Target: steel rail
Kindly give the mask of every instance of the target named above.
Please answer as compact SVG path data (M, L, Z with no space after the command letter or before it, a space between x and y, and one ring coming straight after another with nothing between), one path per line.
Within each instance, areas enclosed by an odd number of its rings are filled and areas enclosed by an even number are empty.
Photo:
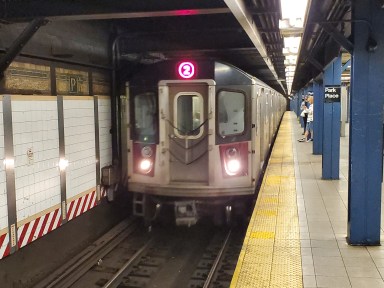
M117 288L120 284L122 280L123 277L125 277L125 273L131 266L134 261L140 258L140 257L148 248L152 243L154 240L154 238L152 238L143 246L125 263L122 268L119 269L117 273L113 275L113 277L101 288Z
M84 251L77 257L66 263L34 287L35 288L53 288L69 287L80 278L101 259L138 228L137 219L122 221L118 226L123 226L113 230L109 236L108 232L103 238L99 240Z
M203 288L208 288L211 283L214 274L221 259L223 255L224 251L227 246L228 242L232 232L232 228L228 233L225 240L223 245L218 254L213 264L205 282Z

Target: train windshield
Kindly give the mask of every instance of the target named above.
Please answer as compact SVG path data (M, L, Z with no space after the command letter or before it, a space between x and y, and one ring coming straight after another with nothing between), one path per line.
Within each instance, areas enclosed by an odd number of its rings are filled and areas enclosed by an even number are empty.
M175 106L176 133L177 135L190 138L195 138L199 137L203 131L203 126L202 128L203 120L203 99L201 95L197 92L191 93L186 93L184 92L177 95L175 99L176 101Z
M134 96L134 117L133 140L144 142L154 143L156 140L157 122L157 118L156 97L155 93L142 93Z
M243 93L231 91L220 91L218 94L218 132L221 137L241 134L244 132L245 122L245 96Z

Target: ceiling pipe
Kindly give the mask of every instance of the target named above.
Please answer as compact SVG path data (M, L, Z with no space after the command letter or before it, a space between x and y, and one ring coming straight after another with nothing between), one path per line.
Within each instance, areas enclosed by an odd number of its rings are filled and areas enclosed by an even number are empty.
M192 9L176 10L160 11L138 12L131 12L109 13L96 13L92 14L72 15L68 15L48 16L47 19L51 21L69 21L92 20L102 20L125 19L145 18L154 17L170 17L187 16L200 15L223 14L230 13L230 10L227 8L209 8L207 9Z
M10 66L12 62L15 58L21 51L28 42L38 30L42 26L48 23L47 19L40 18L36 18L30 22L22 32L12 44L7 51L5 55L0 58L0 78L3 78L5 70Z

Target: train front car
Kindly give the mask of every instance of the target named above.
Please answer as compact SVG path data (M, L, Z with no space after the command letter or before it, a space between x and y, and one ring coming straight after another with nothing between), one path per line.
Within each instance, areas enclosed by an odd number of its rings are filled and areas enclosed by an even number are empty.
M210 215L217 222L228 221L234 213L243 214L247 204L254 193L260 167L260 149L256 149L257 137L256 129L257 113L257 86L253 78L234 67L222 63L210 61L182 61L178 62L164 62L152 65L131 79L127 85L127 132L128 190L133 193L133 215L142 216L148 221L154 220L164 207L171 207L178 225L193 225L203 216Z

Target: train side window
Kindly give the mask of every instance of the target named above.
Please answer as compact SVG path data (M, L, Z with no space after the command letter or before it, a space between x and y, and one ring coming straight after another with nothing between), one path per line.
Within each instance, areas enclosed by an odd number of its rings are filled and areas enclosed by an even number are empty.
M133 129L134 131L133 136L134 140L142 142L154 142L156 138L157 123L157 119L155 93L142 93L134 96L134 125Z
M174 110L174 118L175 134L179 137L185 138L189 138L193 139L201 136L203 132L203 125L204 120L203 116L203 98L200 94L196 92L191 93L183 92L176 95L175 99Z
M218 94L218 134L223 137L241 134L244 132L245 122L245 96L243 93L231 91L220 91Z

